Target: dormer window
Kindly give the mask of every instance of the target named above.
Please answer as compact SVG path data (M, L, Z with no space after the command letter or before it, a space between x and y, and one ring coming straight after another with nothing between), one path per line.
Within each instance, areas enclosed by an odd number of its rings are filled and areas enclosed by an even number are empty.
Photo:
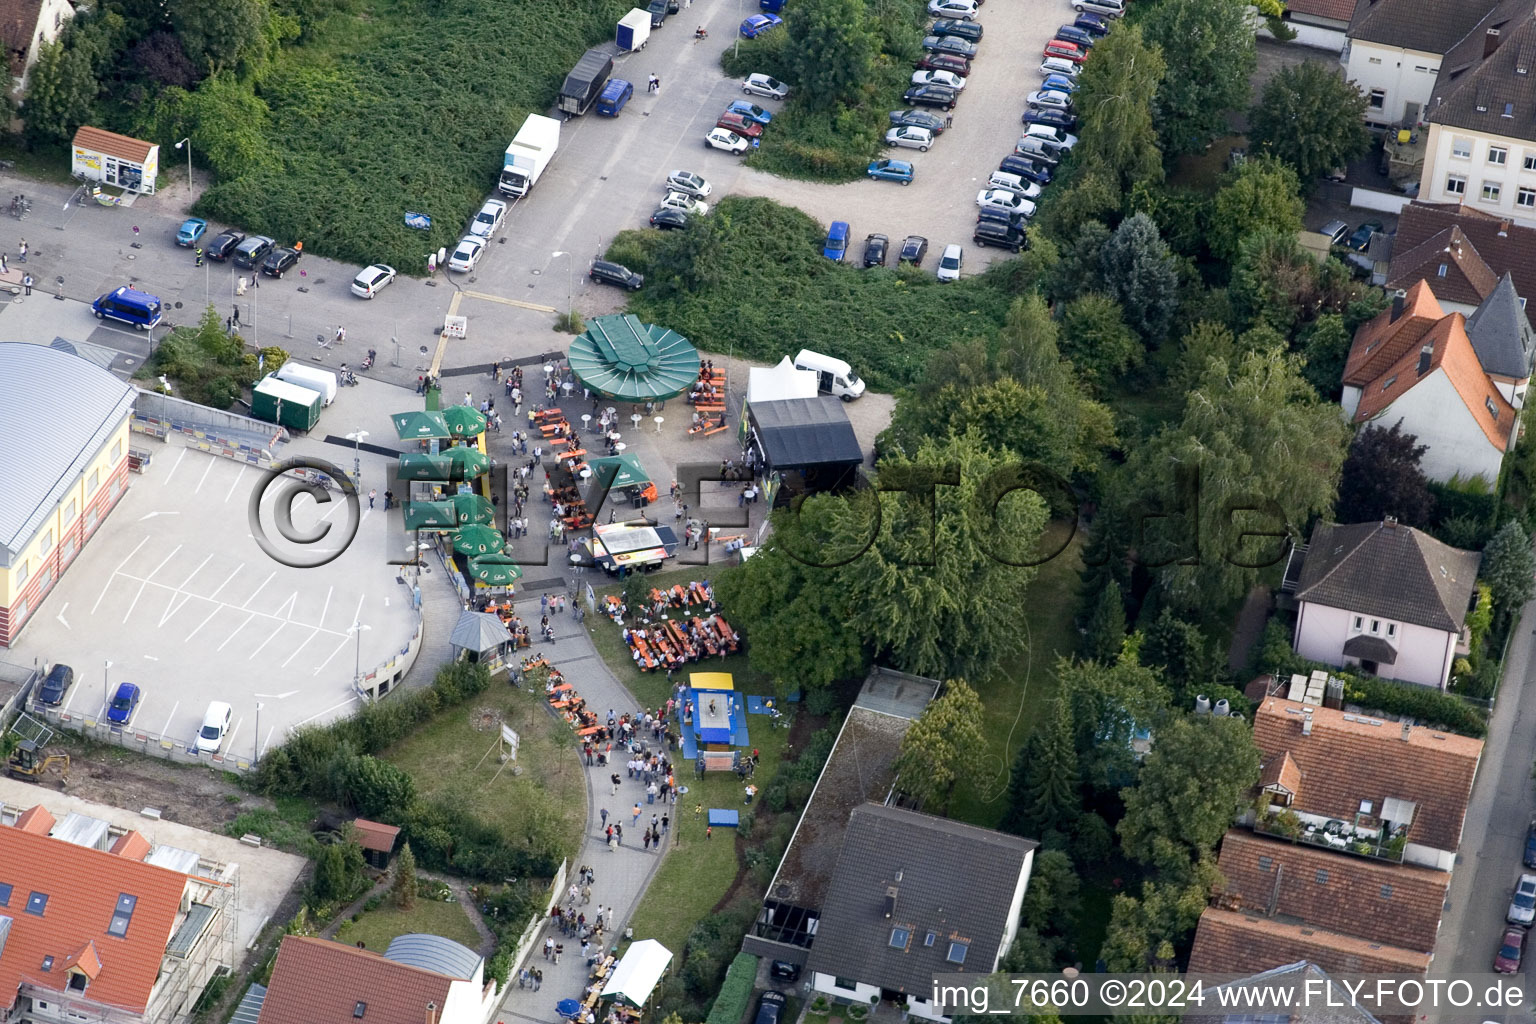
M1513 108L1514 104L1511 102L1506 102L1503 107L1503 111L1501 115L1504 118L1513 118Z
M86 990L89 980L86 975L80 972L72 972L69 977L68 988L73 991L82 992Z
M1496 422L1499 417L1499 412L1492 398L1489 397L1485 399L1485 403L1488 410L1493 417Z

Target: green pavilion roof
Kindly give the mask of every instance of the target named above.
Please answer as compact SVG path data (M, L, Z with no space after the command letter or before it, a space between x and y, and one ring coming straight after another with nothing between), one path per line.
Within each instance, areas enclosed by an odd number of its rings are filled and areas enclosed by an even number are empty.
M569 352L569 363L577 379L593 392L607 398L638 403L675 397L690 388L698 377L700 361L697 351L685 338L668 328L642 322L633 314L593 317L586 332L572 342Z

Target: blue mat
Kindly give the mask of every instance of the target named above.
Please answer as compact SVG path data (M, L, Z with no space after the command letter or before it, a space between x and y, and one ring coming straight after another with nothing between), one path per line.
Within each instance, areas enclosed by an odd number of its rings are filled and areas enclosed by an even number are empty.
M767 698L756 696L746 696L747 709L749 714L770 715L771 711L766 705L766 701L773 698Z
M726 809L710 808L708 812L708 825L716 827L739 827L739 811L732 809Z

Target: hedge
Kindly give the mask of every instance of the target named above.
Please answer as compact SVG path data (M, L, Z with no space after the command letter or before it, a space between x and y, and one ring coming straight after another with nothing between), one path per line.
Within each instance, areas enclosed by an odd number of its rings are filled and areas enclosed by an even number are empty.
M745 1014L755 985L760 957L744 952L737 954L730 965L705 1024L739 1024Z
M1474 738L1483 738L1487 731L1487 718L1481 711L1457 697L1428 687L1377 679L1366 679L1335 672L1336 676L1344 681L1344 700L1382 713L1411 717L1429 725Z

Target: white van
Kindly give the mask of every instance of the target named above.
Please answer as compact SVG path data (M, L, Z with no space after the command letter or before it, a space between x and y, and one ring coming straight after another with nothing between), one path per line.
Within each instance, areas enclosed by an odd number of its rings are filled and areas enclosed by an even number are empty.
M214 701L209 704L196 740L196 752L216 753L222 744L231 724L232 716L232 707L226 702Z
M853 373L848 362L808 350L801 350L794 359L795 369L817 372L819 390L848 402L864 394L865 383Z
M337 377L333 372L300 364L292 361L285 363L273 376L286 383L317 392L322 396L324 406L329 406L335 399L338 389Z

